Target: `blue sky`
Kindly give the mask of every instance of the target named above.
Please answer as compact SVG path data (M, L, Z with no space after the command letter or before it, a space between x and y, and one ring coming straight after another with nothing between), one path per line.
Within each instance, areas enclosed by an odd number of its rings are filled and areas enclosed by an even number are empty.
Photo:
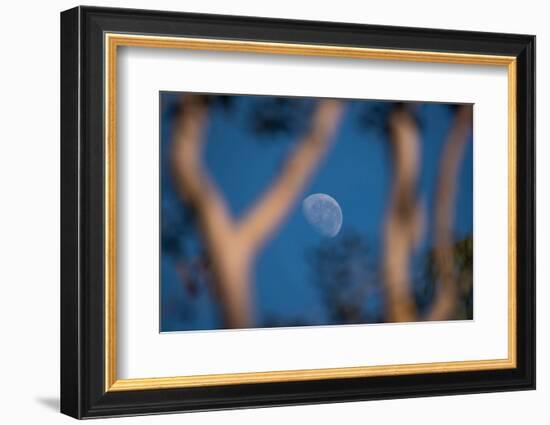
M348 231L360 234L367 243L375 263L379 260L385 211L388 199L391 174L389 143L382 128L370 128L360 124L365 111L381 102L348 99L345 103L345 111L331 149L276 234L267 242L258 257L254 268L256 321L259 326L271 317L287 320L297 317L309 324L328 324L328 316L315 283L315 273L306 256L326 239L305 220L300 202L311 193L327 193L338 201L343 213L342 231L333 239L343 237ZM235 96L229 109L218 106L211 107L206 131L205 166L222 193L233 216L238 218L269 185L297 140L297 132L261 136L250 129L250 115L266 98L251 96ZM207 288L200 288L191 295L174 269L178 255L191 258L201 250L200 238L192 224L180 225L187 212L172 187L170 171L166 162L170 144L174 112L180 98L178 93L161 93L161 215L163 234L161 241L161 331L213 329L221 326L219 310ZM453 114L452 109L445 105L433 103L419 103L415 109L421 132L421 166L418 195L425 208L427 224L432 223L433 202L440 156ZM461 163L453 232L457 240L471 235L473 230L472 193L473 154L471 139ZM432 244L432 228L428 225L412 265L413 272L419 270L423 263L423 256ZM175 243L184 254L175 255L170 248ZM296 98L297 102L313 103Z

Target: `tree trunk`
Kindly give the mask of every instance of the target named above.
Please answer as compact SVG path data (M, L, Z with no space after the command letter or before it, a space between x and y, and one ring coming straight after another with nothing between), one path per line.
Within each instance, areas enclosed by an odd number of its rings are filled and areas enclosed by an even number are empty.
M472 105L464 105L459 107L442 154L435 204L435 259L438 281L435 299L427 316L427 320L447 320L455 315L458 290L454 260L452 227L454 220L454 210L458 176L460 167L472 122Z
M238 244L230 244L224 248L217 247L216 249L219 253L213 256L214 276L217 282L218 299L223 301L220 304L222 310L223 320L226 327L231 328L244 328L252 326L252 320L254 313L252 308L253 290L253 286L251 280L251 265L254 259L254 255L250 252L236 251L235 248L239 249Z
M393 178L384 236L384 262L383 269L387 307L387 320L393 322L414 321L417 316L416 307L412 293L409 271L411 252L421 233L421 211L417 200L415 196L419 165L419 144L417 126L407 106L399 105L392 111L389 121L393 166Z
M198 95L184 95L182 103L182 110L174 139L173 162L174 179L181 195L196 212L203 239L210 257L215 279L217 298L222 309L225 326L231 328L243 328L252 326L254 314L252 300L253 285L251 278L253 264L262 245L276 230L289 211L328 149L341 116L342 104L333 100L321 100L312 118L310 131L299 141L277 177L243 218L235 220L230 216L225 201L204 169L201 155L204 142L204 129L208 113L205 100Z

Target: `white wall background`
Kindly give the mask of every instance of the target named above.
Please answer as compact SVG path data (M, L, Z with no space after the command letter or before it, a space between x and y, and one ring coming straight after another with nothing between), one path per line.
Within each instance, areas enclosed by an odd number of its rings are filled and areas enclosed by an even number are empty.
M71 419L58 414L59 348L59 31L59 12L79 4L70 1L57 0L48 2L15 1L3 3L0 25L1 38L0 83L0 280L2 291L0 298L0 422L9 424L30 423L70 423ZM333 424L348 420L353 422L394 424L399 422L446 425L490 422L499 424L548 423L550 415L547 405L550 398L550 325L550 290L546 284L550 277L550 246L550 223L543 218L550 216L550 196L545 184L550 180L550 168L544 162L550 155L550 127L546 118L550 113L548 99L550 80L550 28L545 3L533 0L484 2L468 0L450 3L434 0L367 2L344 0L332 2L285 0L270 1L238 0L156 0L98 1L97 5L349 22L488 31L528 33L537 34L537 107L538 205L537 209L538 291L538 391L307 406L117 419L109 422L133 424L158 423L215 424L300 423L304 422Z

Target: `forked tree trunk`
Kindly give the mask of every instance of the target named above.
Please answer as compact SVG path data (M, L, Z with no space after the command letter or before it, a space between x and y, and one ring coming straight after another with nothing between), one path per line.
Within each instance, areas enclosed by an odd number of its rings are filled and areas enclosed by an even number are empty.
M452 226L454 219L453 211L456 200L456 189L459 170L472 121L472 107L468 105L460 106L448 135L442 154L435 199L435 258L438 285L432 306L424 317L419 316L416 308L409 271L411 253L422 232L423 222L421 211L415 195L419 166L419 144L417 127L410 113L406 107L395 108L390 118L390 138L392 146L393 178L390 200L385 227L384 280L387 299L387 321L396 322L422 320L446 320L452 318L455 312L458 292L454 262Z
M204 142L204 133L208 112L204 98L196 95L185 95L182 102L182 110L174 140L173 169L176 183L181 195L197 213L203 239L210 257L215 279L217 297L222 308L225 325L231 328L251 327L254 314L251 301L253 288L251 277L254 261L263 243L272 235L288 213L327 150L341 116L342 103L334 100L320 100L311 122L310 131L301 139L285 163L280 174L242 218L234 219L230 216L226 203L204 168L201 155Z

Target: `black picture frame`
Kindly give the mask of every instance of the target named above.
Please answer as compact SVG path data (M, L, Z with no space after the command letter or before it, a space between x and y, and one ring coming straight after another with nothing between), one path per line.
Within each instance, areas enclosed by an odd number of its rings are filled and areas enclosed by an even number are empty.
M76 418L81 418L288 405L535 389L535 37L528 35L442 30L259 18L89 7L77 7L61 13L61 412ZM514 56L517 61L517 169L517 312L517 367L510 369L301 381L112 392L105 391L104 256L104 193L105 183L104 144L104 36L105 32L150 34L159 35L355 47Z

